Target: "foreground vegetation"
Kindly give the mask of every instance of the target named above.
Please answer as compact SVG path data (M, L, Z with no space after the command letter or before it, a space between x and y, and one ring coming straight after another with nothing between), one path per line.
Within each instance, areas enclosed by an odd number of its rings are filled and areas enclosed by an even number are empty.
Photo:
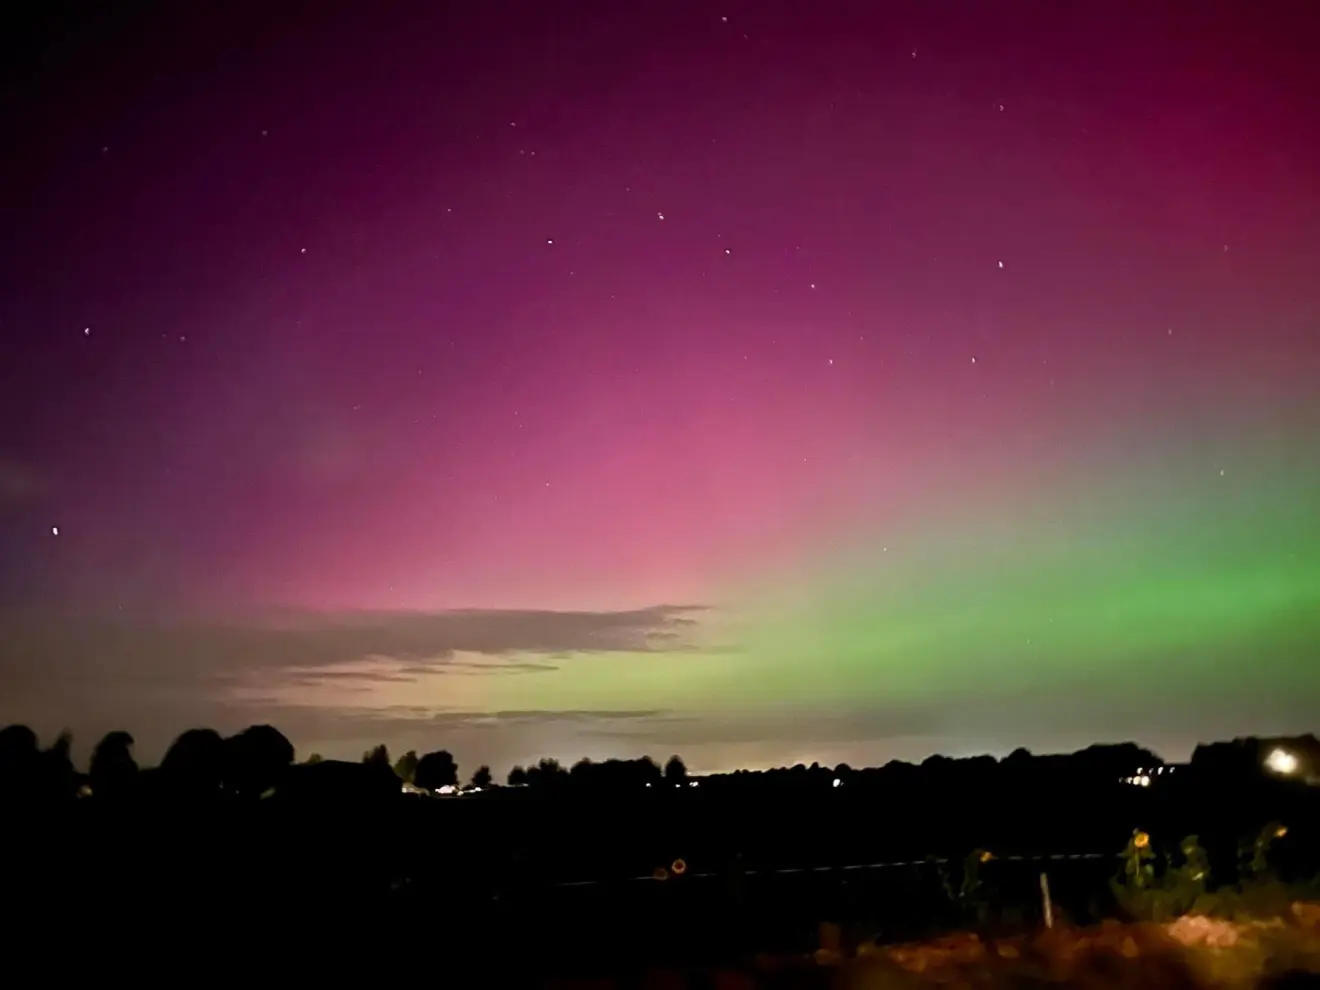
M410 962L463 955L518 969L517 987L546 972L628 973L639 964L735 969L751 980L791 979L770 962L786 959L795 979L851 979L897 945L926 944L944 932L1023 960L1047 921L1039 876L1047 874L1054 939L1115 919L1140 938L1172 938L1170 925L1274 922L1298 929L1293 906L1312 897L1320 867L1320 792L1300 773L1280 777L1266 766L1267 755L1286 744L1299 765L1316 760L1312 740L1243 740L1203 747L1189 765L1173 767L1133 745L1091 747L1076 754L895 763L873 768L805 766L692 778L679 760L583 761L568 769L546 760L509 787L485 778L446 797L429 797L460 779L456 760L441 749L401 764L379 748L358 761L296 760L292 744L272 727L256 726L227 738L205 729L183 734L156 768L138 768L128 734L111 734L96 748L85 772L74 767L67 737L45 748L22 727L0 731L0 778L10 842L0 881L22 910L15 945L63 944L69 929L48 919L96 918L78 939L91 960L90 941L135 944L148 931L155 942L207 954L218 940L233 959L294 954L299 968L395 953ZM353 938L310 952L351 919ZM821 967L812 955L823 948L835 963ZM886 979L907 978L893 958ZM821 921L838 936L821 942Z

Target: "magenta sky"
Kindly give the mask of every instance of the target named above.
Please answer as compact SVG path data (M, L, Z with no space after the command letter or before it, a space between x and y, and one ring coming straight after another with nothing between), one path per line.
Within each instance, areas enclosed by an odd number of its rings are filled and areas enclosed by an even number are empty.
M756 610L907 541L914 569L933 558L915 534L1006 528L1036 546L1057 509L1116 490L1096 539L1147 531L1221 472L1239 500L1277 496L1312 507L1320 363L1319 15L1313 4L609 3L433 4L179 5L166 14L32 27L7 75L3 122L16 151L0 166L5 254L0 310L7 355L0 363L0 590L13 615L247 618L275 607L324 612L477 609L615 612L675 602ZM578 673L583 689L533 688L435 688L388 704L433 710L590 710L679 709L696 703L651 685L656 699ZM590 745L551 732L476 744L488 760ZM138 717L130 699L104 710L92 688L58 700L78 727ZM187 711L224 722L260 713L209 686ZM341 696L317 703L310 743L335 746ZM47 718L44 675L14 658L6 669ZM525 664L528 644L480 643L474 655ZM701 718L737 707L732 674ZM255 697L293 705L298 693L264 682ZM99 657L78 668L113 673L121 661ZM570 637L552 650L541 656L594 648ZM765 729L765 759L789 758ZM1208 717L1187 733L1235 730ZM446 638L412 652L451 656ZM1004 742L1004 726L965 744Z

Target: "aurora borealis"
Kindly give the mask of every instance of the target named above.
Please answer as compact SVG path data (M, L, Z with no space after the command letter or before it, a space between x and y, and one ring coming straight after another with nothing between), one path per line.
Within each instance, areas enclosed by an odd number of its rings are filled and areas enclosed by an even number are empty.
M26 24L7 63L2 120L21 152L0 166L6 263L0 278L0 719L90 737L128 727L149 759L189 725L278 724L306 754L451 747L463 765L680 751L694 769L1060 748L1131 737L1177 759L1203 738L1313 730L1320 705L1320 207L1320 16L1306 4L805 4L748 3L407 5L202 6Z

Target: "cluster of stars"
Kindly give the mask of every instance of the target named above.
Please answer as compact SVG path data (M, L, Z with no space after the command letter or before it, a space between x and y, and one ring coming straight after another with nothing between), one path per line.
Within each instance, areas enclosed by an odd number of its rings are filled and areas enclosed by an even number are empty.
M656 210L654 216L659 223L667 220L667 214L661 210ZM1005 260L996 258L996 270L1005 271ZM515 120L508 120L507 125L509 129L519 129L519 122ZM545 246L556 246L556 239L552 237L545 237ZM818 290L818 282L809 280L808 287L813 292ZM826 366L833 367L836 363L835 357L826 357ZM722 250L724 257L731 257L732 253L731 248L723 246ZM520 155L536 155L535 151L528 151L524 148L518 150ZM91 333L91 326L86 326L81 329L84 336L89 337ZM1005 112L1005 104L1001 103L994 104L997 111L1001 113ZM263 139L269 136L269 129L261 128L260 134ZM299 248L299 255L308 255L308 247L304 246ZM969 360L972 365L978 365L978 356L972 355ZM53 536L58 536L60 532L59 527L52 527L51 531ZM916 59L918 55L917 49L913 48L910 53L912 59ZM721 16L721 23L728 24L730 19L726 16ZM1221 248L1226 254L1229 250L1229 245L1225 243ZM802 251L802 245L794 245L794 251L798 252ZM1169 327L1166 332L1169 337L1173 336L1173 328ZM108 144L101 149L104 154L110 150ZM1052 377L1049 382L1052 389L1056 381ZM452 207L445 208L445 213L452 213ZM1218 474L1223 477L1225 472L1221 467ZM177 338L183 342L187 338L181 335ZM360 409L359 405L353 405L354 410ZM625 191L631 192L632 187L628 186ZM610 298L614 300L615 296L611 294ZM418 374L423 373L418 368ZM523 426L519 421L518 426ZM778 287L774 291L779 292ZM548 481L545 487L549 487ZM569 275L575 274L570 271Z

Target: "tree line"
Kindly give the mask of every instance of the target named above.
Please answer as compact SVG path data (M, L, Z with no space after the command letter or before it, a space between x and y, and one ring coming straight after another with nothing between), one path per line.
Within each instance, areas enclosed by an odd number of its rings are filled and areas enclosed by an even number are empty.
M223 791L239 796L269 796L292 766L344 765L344 761L328 761L315 752L298 764L293 744L273 725L255 725L227 737L210 728L187 729L170 745L158 767L141 768L134 754L135 739L128 731L118 730L106 734L94 747L85 772L77 770L72 759L72 735L66 731L44 749L35 731L23 724L0 728L0 779L5 797L12 800L60 799L77 796L116 799L136 790L144 774L153 774L172 789L195 793ZM568 783L584 783L607 789L682 783L687 780L687 767L676 754L662 768L649 757L599 762L583 759L568 769L551 757L530 766L515 766L508 772L504 786L549 790ZM462 790L486 791L497 785L489 765L478 766L464 785L458 763L450 751L442 749L421 754L411 749L393 760L385 743L363 752L360 763L368 772L393 774L403 784L434 793Z
M208 727L186 730L170 745L158 767L140 768L134 754L134 737L125 730L109 732L94 747L85 772L77 770L71 757L72 737L67 731L43 748L35 732L24 724L0 728L0 800L36 800L91 796L111 800L140 790L145 779L172 793L209 794L226 793L242 797L272 796L294 771L316 774L321 766L326 780L352 780L354 773L428 792L487 791L500 786L542 792L624 793L705 783L727 790L773 790L887 784L917 784L916 774L925 780L982 782L998 772L1043 774L1056 779L1134 781L1143 771L1147 783L1172 770L1156 753L1132 743L1092 746L1072 754L1036 755L1022 748L1001 759L988 756L954 759L935 755L916 765L893 760L881 767L801 765L767 770L741 770L705 778L692 778L682 758L675 754L662 766L648 756L635 759L581 760L567 768L553 757L510 769L501 786L488 765L480 765L465 780L453 754L444 748L420 754L411 749L394 759L384 743L365 751L359 762L326 760L315 753L299 764L291 741L272 725L255 725L227 737ZM1264 772L1281 744L1302 771L1320 767L1320 743L1311 735L1285 740L1247 738L1198 746L1188 766L1225 779Z

